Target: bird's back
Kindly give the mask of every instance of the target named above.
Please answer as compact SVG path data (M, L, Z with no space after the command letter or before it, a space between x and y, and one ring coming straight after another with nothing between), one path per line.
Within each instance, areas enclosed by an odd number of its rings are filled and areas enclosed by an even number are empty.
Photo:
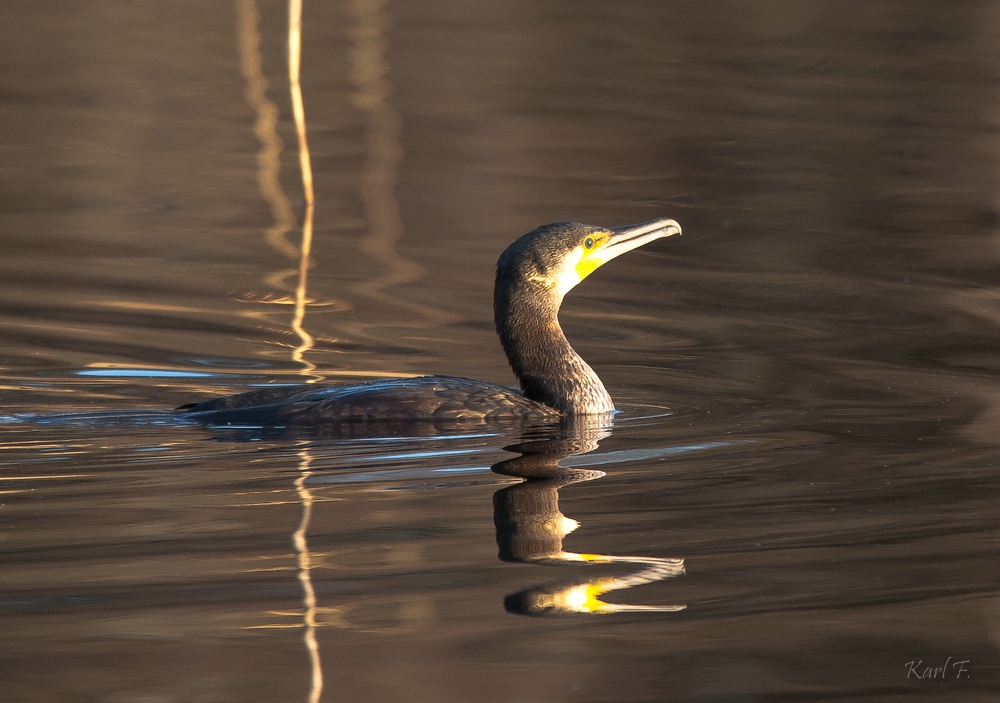
M559 419L559 411L525 397L520 391L478 380L445 376L425 376L322 387L304 385L268 387L236 395L211 400L182 407L186 417L217 425L316 425L380 421L488 421L517 419L534 420Z

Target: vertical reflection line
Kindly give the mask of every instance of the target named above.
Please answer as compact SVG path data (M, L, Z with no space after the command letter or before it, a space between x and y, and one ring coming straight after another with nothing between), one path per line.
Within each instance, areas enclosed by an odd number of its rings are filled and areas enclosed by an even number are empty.
M402 233L403 226L394 192L398 168L402 158L400 138L402 128L400 115L387 103L392 89L386 77L388 67L385 55L387 48L386 31L390 23L382 0L349 0L348 9L356 23L351 32L353 40L350 51L351 68L350 77L358 90L351 96L353 104L365 114L368 122L367 139L370 156L362 172L361 191L369 226L361 241L362 250L387 266L390 270L387 274L368 285L367 292L375 292L386 286L407 281L421 274L420 267L398 255L394 249Z
M401 145L402 119L387 101L393 89L386 77L388 72L386 32L391 24L385 8L385 0L349 0L347 9L355 23L351 30L350 79L356 88L351 101L367 118L367 144L369 155L361 176L361 195L369 226L360 243L361 250L388 268L385 274L357 287L364 294L415 310L436 321L449 321L452 316L433 308L388 295L383 291L388 287L417 280L424 274L424 267L399 254L395 248L404 231L398 202L394 193L403 150Z
M299 465L300 475L295 482L296 491L302 505L302 517L298 528L293 535L293 544L298 556L298 578L302 587L304 611L303 616L303 639L310 657L312 681L310 690L309 703L318 703L323 687L323 675L318 643L316 637L316 618L317 602L311 576L312 563L307 541L308 531L314 499L311 492L306 486L306 481L311 475L311 456L306 448L299 450Z
M306 288L313 229L314 194L311 168L305 129L304 112L300 82L301 24L301 0L290 0L288 40L290 89L298 140L305 203L302 242L298 251L284 237L294 224L291 205L279 182L281 143L276 131L279 109L266 95L268 84L263 74L259 28L260 15L254 0L235 0L241 72L247 84L245 96L257 114L253 130L261 145L258 160L258 185L271 210L275 224L267 232L267 241L279 252L299 262L292 328L302 341L292 354L292 359L303 365L303 373L307 374L316 367L302 357L304 352L313 347L314 339L304 330L303 323L307 301ZM323 677L316 631L316 598L311 576L312 563L307 538L314 498L305 483L311 474L311 457L306 447L299 450L299 476L294 485L302 507L302 517L292 539L298 558L298 576L303 592L303 639L310 656L311 672L309 703L318 703L323 689Z
M246 82L245 97L256 113L253 132L262 146L258 154L257 180L260 190L272 213L273 225L267 229L266 240L275 249L288 258L299 261L298 269L285 269L267 277L267 283L281 288L289 276L298 274L291 327L300 341L291 354L292 361L300 364L303 375L308 375L317 367L304 358L304 353L314 346L314 340L304 329L303 322L307 303L306 284L313 228L313 185L308 148L305 138L304 114L299 75L299 65L301 1L298 5L298 20L290 15L289 66L293 109L299 139L300 159L306 206L301 247L296 248L285 237L296 223L291 203L279 181L282 142L276 131L279 114L277 106L267 96L268 82L263 72L263 60L260 49L259 13L254 0L235 0L238 28L237 33L241 72ZM306 382L315 382L318 378L310 377ZM290 13L297 9L290 6Z
M259 188L271 211L274 224L267 231L266 239L271 246L288 258L294 260L299 259L299 250L287 241L285 236L295 224L290 202L280 184L279 177L282 142L276 131L279 114L278 108L266 95L268 84L262 69L263 59L260 51L259 14L254 0L235 0L238 28L238 44L241 72L246 82L245 97L257 115L252 131L262 146L256 158L258 163L257 176Z
M304 358L304 353L313 347L314 339L304 330L303 323L305 314L307 277L313 232L314 195L310 156L307 143L304 110L300 80L302 0L289 0L288 56L290 91L299 149L300 167L305 203L300 252L299 277L295 297L295 311L292 326L302 343L292 352L292 358L304 366L303 373L307 374L316 367ZM299 476L295 483L298 496L302 504L302 521L293 536L294 546L298 554L298 577L303 589L303 639L310 656L312 684L310 690L309 703L318 703L323 687L323 675L316 633L316 598L311 576L311 554L308 547L307 536L314 498L305 483L311 474L311 457L306 447L299 450Z
M300 81L301 49L301 22L302 0L289 0L289 34L288 39L289 55L288 59L291 96L294 118L298 137L300 164L306 205L312 205L314 201L313 179L305 126L304 106L302 96Z
M304 353L314 347L314 339L304 328L303 324L307 302L306 289L313 230L314 194L310 155L307 140L303 100L300 82L302 0L289 0L288 57L290 90L293 113L298 139L300 167L305 205L300 252L299 275L295 295L295 310L291 329L300 337L300 344L292 351L292 359L303 366L303 374L307 375L317 367L304 358ZM319 378L313 377L308 382L316 382Z

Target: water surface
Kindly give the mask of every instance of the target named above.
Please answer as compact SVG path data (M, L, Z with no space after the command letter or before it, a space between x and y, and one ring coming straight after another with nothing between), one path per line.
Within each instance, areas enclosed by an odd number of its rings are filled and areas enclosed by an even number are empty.
M4 8L0 150L0 701L621 701L995 701L1000 624L998 484L1000 420L1000 136L1000 12L995 3L839 2L307 2L302 77L318 205L302 331L293 325L302 196L285 73L285 5L241 0L233 4L22 3ZM685 230L607 265L568 297L561 318L570 340L600 374L622 409L612 428L426 427L339 436L204 427L179 421L168 410L183 403L266 384L440 373L512 383L491 328L492 264L509 241L540 223L567 219L614 225L673 216Z

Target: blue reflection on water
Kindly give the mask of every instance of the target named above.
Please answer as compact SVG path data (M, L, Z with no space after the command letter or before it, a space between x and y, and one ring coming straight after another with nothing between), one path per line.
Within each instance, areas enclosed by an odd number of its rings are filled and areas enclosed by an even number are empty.
M576 467L643 460L717 448L751 443L753 440L739 440L735 441L705 442L695 444L666 447L653 447L645 449L625 450L589 455L568 457L560 462L563 466Z
M227 374L209 372L154 369L144 369L130 368L126 369L110 368L108 369L87 369L75 371L74 375L85 376L110 377L123 378L127 377L160 378L190 378L219 377Z

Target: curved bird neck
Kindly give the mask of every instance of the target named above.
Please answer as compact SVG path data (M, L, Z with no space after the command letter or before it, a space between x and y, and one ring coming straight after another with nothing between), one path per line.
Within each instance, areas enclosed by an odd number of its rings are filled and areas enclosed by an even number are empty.
M498 276L495 290L494 313L497 332L504 351L526 397L568 413L577 414L606 413L614 411L614 404L603 383L596 373L571 347L558 322L558 311L563 298L541 282L514 282Z

